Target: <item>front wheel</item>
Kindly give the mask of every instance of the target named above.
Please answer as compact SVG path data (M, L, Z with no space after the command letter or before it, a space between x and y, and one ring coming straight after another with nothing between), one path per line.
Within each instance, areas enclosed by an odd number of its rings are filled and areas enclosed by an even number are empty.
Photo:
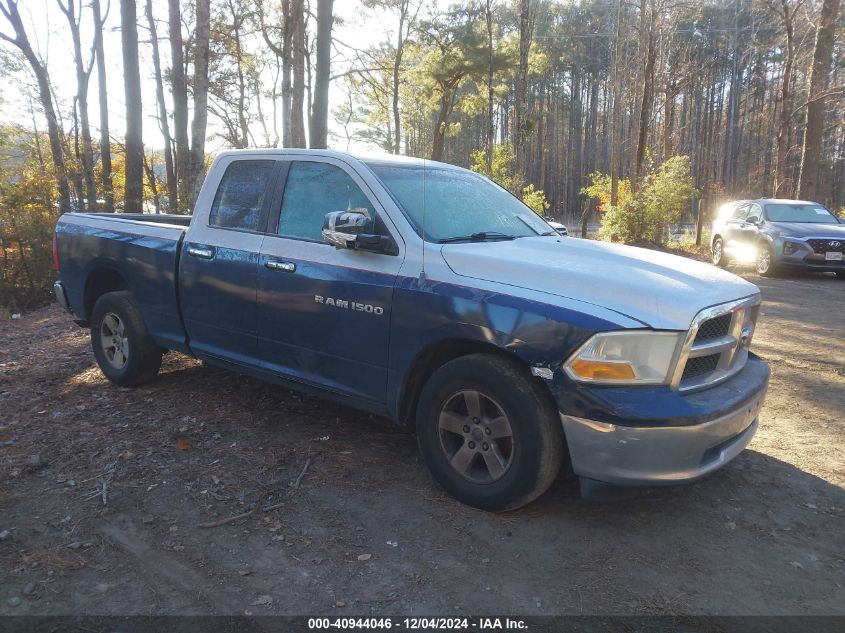
M763 244L758 247L755 263L757 272L760 276L767 277L774 276L775 272L775 268L773 258L773 253L771 247L767 244Z
M724 251L724 243L721 238L717 238L713 241L712 248L712 263L717 266L723 267L728 264L728 259Z
M91 339L93 351L98 364L104 375L111 381L122 386L133 386L150 380L156 376L161 364L162 350L151 337L131 293L127 291L118 291L105 294L98 299L92 312L91 323Z
M444 365L429 378L422 391L416 415L418 442L423 458L437 481L451 494L463 503L489 511L514 509L527 504L545 492L559 473L564 456L565 444L559 416L550 398L526 369L514 361L487 354L476 354L455 359Z

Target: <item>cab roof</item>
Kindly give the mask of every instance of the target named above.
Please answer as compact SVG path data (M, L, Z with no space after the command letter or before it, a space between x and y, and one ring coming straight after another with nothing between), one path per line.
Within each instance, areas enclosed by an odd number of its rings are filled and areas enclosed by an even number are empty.
M756 199L741 199L732 201L732 204L756 203L760 204L773 203L780 204L803 205L809 205L822 204L817 202L807 201L792 199L770 198L758 198Z
M356 153L325 149L281 148L251 148L249 149L226 150L218 154L219 157L243 155L298 156L331 157L341 159L355 159L369 165L411 166L459 170L463 168L451 164L408 156L390 154L381 152L366 152Z

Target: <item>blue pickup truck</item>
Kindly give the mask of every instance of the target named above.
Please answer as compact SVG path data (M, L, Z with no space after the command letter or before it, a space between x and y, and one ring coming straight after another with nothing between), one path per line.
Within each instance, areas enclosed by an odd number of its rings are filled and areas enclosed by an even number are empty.
M422 456L437 481L461 502L489 510L514 509L540 496L563 468L589 481L642 485L692 481L722 466L742 451L755 433L770 373L766 363L749 351L760 304L758 287L711 265L649 250L563 237L508 192L473 172L441 163L399 157L361 158L333 151L276 149L222 152L211 167L191 216L65 213L56 228L57 298L90 333L95 357L106 378L120 385L133 385L155 378L165 350L174 350L223 367L320 394L415 427Z

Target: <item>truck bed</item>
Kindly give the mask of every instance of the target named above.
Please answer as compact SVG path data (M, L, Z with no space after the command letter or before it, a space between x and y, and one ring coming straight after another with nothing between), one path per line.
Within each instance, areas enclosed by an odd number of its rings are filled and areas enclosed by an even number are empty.
M152 336L164 348L186 350L185 334L181 321L178 300L177 271L181 246L191 216L177 215L117 214L72 212L61 215L56 228L58 256L66 293L70 307L80 321L86 322L90 317L97 284L120 285L132 291Z

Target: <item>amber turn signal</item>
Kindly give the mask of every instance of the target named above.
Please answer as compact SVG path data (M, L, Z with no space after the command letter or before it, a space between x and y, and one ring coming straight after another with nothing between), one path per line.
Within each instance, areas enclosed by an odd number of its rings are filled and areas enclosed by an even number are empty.
M581 378L593 380L631 380L636 378L636 374L633 368L629 363L598 360L588 360L578 358L570 366L571 371Z

